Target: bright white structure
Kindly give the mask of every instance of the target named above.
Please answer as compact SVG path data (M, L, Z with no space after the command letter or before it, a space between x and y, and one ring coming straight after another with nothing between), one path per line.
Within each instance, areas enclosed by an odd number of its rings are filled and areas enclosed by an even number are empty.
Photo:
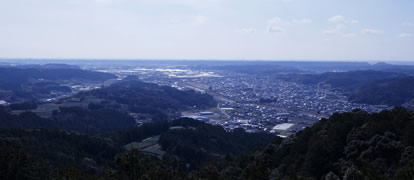
M273 130L286 130L293 126L295 124L289 123L281 123L283 124L279 124L273 127Z

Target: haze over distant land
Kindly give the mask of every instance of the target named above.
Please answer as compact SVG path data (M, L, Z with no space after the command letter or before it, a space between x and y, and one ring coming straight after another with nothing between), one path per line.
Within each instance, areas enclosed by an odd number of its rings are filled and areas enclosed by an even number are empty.
M396 61L405 62L414 60L414 12L413 14L414 2L410 0L393 1L389 0L344 0L340 1L324 0L263 0L259 1L233 0L67 0L55 1L51 0L15 0L11 1L0 1L0 58L53 58L100 59L197 59L210 60L214 59L233 60L280 60L284 59L303 60L355 60Z
M71 59L61 58L57 59L37 58L0 58L0 64L42 64L56 63L61 64L61 63L68 64L76 65L87 64L120 64L143 64L164 64L162 65L170 64L184 65L209 64L233 65L236 64L242 65L251 64L299 64L303 63L308 64L327 64L333 63L337 66L341 66L342 63L349 64L359 64L363 63L364 66L377 65L381 64L396 65L407 65L414 66L414 60L408 60L404 61L398 60L389 60L385 61L373 60L262 60L244 59L240 60L232 59L227 60L219 59L118 59Z

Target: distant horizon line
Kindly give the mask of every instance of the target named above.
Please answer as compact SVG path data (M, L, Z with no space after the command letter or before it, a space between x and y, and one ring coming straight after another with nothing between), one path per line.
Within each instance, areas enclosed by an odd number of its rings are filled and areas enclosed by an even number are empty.
M80 58L0 58L0 61L8 60L19 61L29 60L48 61L214 61L218 62L222 61L224 62L228 61L230 62L234 61L235 62L240 61L253 62L257 61L258 62L360 62L377 63L381 62L388 63L414 63L414 60L341 60L313 59L167 59L135 58Z

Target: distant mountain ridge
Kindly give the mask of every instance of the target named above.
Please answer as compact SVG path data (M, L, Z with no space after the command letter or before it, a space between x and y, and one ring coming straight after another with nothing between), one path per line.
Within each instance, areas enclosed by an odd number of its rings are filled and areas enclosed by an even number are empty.
M25 64L14 66L12 66L12 67L24 69L57 69L82 69L79 66L75 65L63 64L51 63L49 64Z
M42 97L48 97L51 91L67 92L71 92L71 87L60 85L63 82L67 82L71 83L78 82L103 82L107 80L117 78L113 74L83 70L76 66L53 64L48 65L23 67L0 67L0 90L4 90L0 94L0 99L13 102L15 101L19 102L26 101L35 101Z
M306 84L315 84L322 83L329 84L332 88L345 91L345 92L349 93L349 100L355 102L376 105L382 105L399 106L413 99L414 99L414 77L403 73L389 72L368 70L366 71L334 72L330 72L319 74L291 74L280 77L285 80Z

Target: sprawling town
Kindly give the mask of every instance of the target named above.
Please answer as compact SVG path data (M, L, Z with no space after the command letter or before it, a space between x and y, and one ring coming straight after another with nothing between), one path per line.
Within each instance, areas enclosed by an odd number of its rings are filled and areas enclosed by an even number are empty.
M274 77L250 75L223 71L211 71L195 70L184 68L123 68L109 67L98 71L114 73L121 78L131 75L136 75L143 81L174 87L181 90L193 90L200 93L207 93L215 97L218 102L217 108L205 109L201 109L195 108L191 110L181 113L183 117L187 117L221 126L230 131L235 128L243 128L248 132L264 132L277 134L282 137L290 135L310 126L321 119L326 118L334 113L351 111L355 109L361 109L368 112L377 112L391 107L384 105L376 105L358 104L349 102L347 97L343 93L327 88L322 84L312 85L305 85L292 82L288 82Z

